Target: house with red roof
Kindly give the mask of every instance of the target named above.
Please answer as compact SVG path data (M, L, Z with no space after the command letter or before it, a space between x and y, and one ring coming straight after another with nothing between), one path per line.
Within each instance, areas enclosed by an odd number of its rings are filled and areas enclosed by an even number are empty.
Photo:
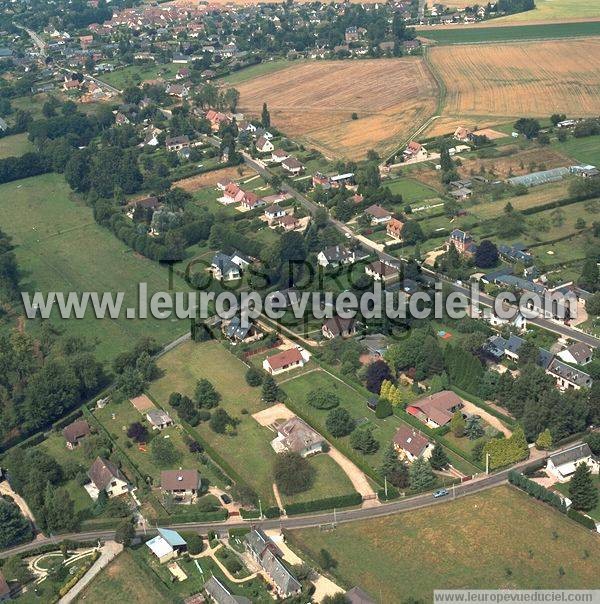
M430 427L433 428L441 427L449 424L455 412L463 408L463 401L457 394L452 391L446 390L422 398L412 402L406 409L408 413L412 415Z
M263 369L272 375L277 375L286 371L292 370L296 368L303 367L309 359L309 353L300 348L293 348L279 352L274 355L267 357L263 362Z
M420 457L427 459L431 456L433 445L424 435L407 425L401 425L396 432L393 441L393 445L400 458L404 459L410 463Z
M428 153L424 146L419 143L415 141L411 141L404 150L403 155L404 161L411 160L423 160L428 157Z

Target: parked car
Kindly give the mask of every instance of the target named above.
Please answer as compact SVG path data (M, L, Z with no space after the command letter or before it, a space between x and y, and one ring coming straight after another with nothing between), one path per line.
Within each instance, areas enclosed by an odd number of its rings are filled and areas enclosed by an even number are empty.
M436 498L442 497L447 495L450 493L445 489L440 489L435 492L434 491L433 497Z
M226 505L231 503L232 501L231 497L230 497L226 494L222 494L220 497L221 501Z

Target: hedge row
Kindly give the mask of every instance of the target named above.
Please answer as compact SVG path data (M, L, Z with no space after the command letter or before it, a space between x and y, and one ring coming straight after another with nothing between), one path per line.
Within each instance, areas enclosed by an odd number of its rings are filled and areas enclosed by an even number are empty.
M155 521L160 525L176 524L176 523L224 521L228 518L228 512L225 508L210 512L197 512L196 514L182 513L178 513L176 512L167 516L159 516Z
M597 530L595 521L590 517L583 514L576 510L571 508L567 509L563 499L551 491L529 479L522 474L512 469L508 474L508 479L510 483L524 491L529 495L547 503L571 519L585 527L595 532Z
M286 506L286 514L293 515L325 510L330 510L334 508L340 508L358 505L362 504L362 496L358 493L339 496L304 502L292 503Z
M394 486L388 485L387 490L387 496L385 490L386 489L379 489L377 493L379 501L388 501L396 499L400 497L400 493L398 489Z
M85 564L71 577L67 583L60 588L59 593L60 596L63 597L72 589L87 572L95 562L99 558L100 554L97 550L92 555L90 560L86 560Z

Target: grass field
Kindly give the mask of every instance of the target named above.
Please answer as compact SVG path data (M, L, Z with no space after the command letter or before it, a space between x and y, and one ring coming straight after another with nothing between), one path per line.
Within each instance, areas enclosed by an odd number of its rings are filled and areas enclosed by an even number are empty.
M161 64L151 63L153 64L136 65L132 65L99 75L99 79L121 90L130 85L136 85L147 80L151 80L160 78L165 79L169 79L175 76L181 66L173 63L167 64Z
M22 287L26 291L86 292L125 292L125 304L135 305L139 281L148 282L148 292L168 291L168 272L159 265L132 252L109 231L98 226L93 219L92 210L72 196L69 188L61 175L49 174L0 185L0 223L5 231L12 235L20 268L23 272ZM188 324L182 321L147 319L128 320L124 316L114 320L106 318L99 322L89 311L83 319L61 320L53 310L52 321L71 334L83 336L97 344L96 352L99 358L106 360L128 348L142 336L151 336L161 343L171 341L186 331ZM176 278L176 287L185 285Z
M565 23L507 26L475 27L471 26L443 27L432 29L418 29L419 35L443 45L462 44L477 44L499 42L507 42L533 40L548 40L568 38L596 36L600 34L600 21L591 21L587 22Z
M218 80L233 86L257 77L273 73L290 66L290 61L283 59L276 59L274 60L266 61L234 72Z
M140 604L162 604L165 600L164 592L158 587L156 581L150 580L148 575L140 572L140 568L133 558L131 551L125 550L102 572L95 578L75 602L128 602Z
M570 138L564 142L557 142L553 144L554 148L558 151L571 157L579 162L600 166L600 135L581 138Z
M335 446L343 453L359 457L363 462L377 471L381 464L386 447L392 440L398 427L403 424L402 420L395 415L384 419L378 419L373 412L367 408L367 400L364 395L324 371L313 371L283 383L282 387L288 397L310 423L314 427L322 432L326 431L325 423L328 411L317 409L306 402L311 391L333 391L338 396L341 406L347 409L359 426L373 428L373 435L380 444L379 450L374 455L364 455L350 448L349 437L335 438L331 439ZM460 470L468 474L478 471L470 463L451 452L447 451L452 463ZM416 396L407 389L404 393L408 401Z
M0 159L2 159L13 156L20 156L27 152L33 151L35 146L28 140L26 132L22 134L17 134L0 138Z
M437 87L423 60L418 58L351 61L319 61L302 63L243 82L235 87L241 92L240 110L251 115L259 115L264 102L268 103L272 122L288 135L322 151L327 157L340 156L356 159L364 157L368 149L374 148L382 153L398 145L398 137L405 136L434 112L436 105ZM352 119L352 113L357 113L358 119Z
M260 494L264 505L274 505L272 468L276 455L269 443L277 435L250 416L266 407L260 400L260 388L253 388L247 385L245 379L246 366L217 342L198 344L190 342L180 346L160 359L159 365L165 372L164 377L153 383L149 392L168 409L167 401L171 392L176 391L192 395L198 379L204 377L210 380L222 397L220 404L231 415L239 419L236 436L215 434L207 424L200 424L196 429L201 439L206 443L221 457L249 484ZM339 471L339 467L329 460L323 460L318 456L311 459L317 471L316 483L310 490L286 501L297 501L332 496L333 492L350 493L352 488L349 482Z
M585 116L597 114L600 101L600 39L575 40L479 46L475 45L454 46L450 48L432 48L430 54L432 63L444 81L447 93L442 115L459 118L474 116L505 118L524 116L546 117L556 112Z
M600 18L600 4L593 2L583 2L580 0L535 0L536 9L532 10L505 16L498 19L498 23L505 23L518 24L541 20L556 21L566 21L580 19Z
M482 493L423 509L369 521L344 524L329 532L313 529L291 531L291 540L314 555L322 548L327 549L338 563L335 573L348 585L360 585L381 603L406 601L410 597L424 601L432 601L432 589L572 588L589 589L600 587L600 544L596 535L567 519L562 514L509 487L499 487ZM558 573L561 566L564 570L564 577Z
M439 197L439 193L433 189L419 182L409 178L400 178L400 179L389 181L385 181L381 184L389 189L394 194L402 194L403 202L412 203L434 198Z

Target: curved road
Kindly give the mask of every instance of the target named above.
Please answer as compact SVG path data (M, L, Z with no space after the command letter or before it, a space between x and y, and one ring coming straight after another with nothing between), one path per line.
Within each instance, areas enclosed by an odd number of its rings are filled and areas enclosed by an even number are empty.
M197 522L167 525L163 527L184 530L193 530L205 535L211 530L224 534L230 529L252 526L259 526L264 529L282 528L293 529L316 527L329 524L371 519L393 514L441 504L451 499L473 494L505 483L510 469L522 469L539 464L540 457L536 459L524 461L511 468L489 475L484 475L479 478L456 486L446 497L434 498L431 492L382 504L376 507L352 509L299 516L257 521L219 522ZM15 554L23 553L41 546L53 543L57 545L62 540L84 541L114 539L115 530L99 530L45 537L41 537L31 542L0 552L0 558L8 557ZM152 535L156 533L156 529L150 529L146 532L137 532L138 536ZM567 448L571 447L578 443L571 443Z

